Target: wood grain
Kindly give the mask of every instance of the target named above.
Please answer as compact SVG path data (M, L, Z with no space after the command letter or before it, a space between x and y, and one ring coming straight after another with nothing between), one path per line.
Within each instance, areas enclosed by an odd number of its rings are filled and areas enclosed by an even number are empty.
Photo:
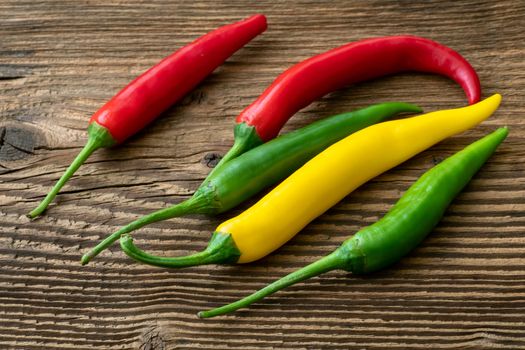
M525 169L524 165L525 49L523 30L525 3L521 1L404 2L390 1L156 1L38 1L0 0L0 349L396 349L525 349ZM232 143L232 119L264 90L279 73L298 61L352 40L407 32L435 39L461 52L479 72L485 97L497 91L505 97L500 110L481 126L438 145L363 186L309 226L291 242L267 258L246 266L210 266L171 271L131 263L116 246L83 268L78 260L97 240L140 215L187 198L207 174L215 154L223 154ZM407 187L431 165L500 125L509 125L512 134L454 203L443 220L423 244L393 268L362 278L335 271L285 290L235 315L200 321L195 313L236 299L328 253L356 230L379 219ZM174 50L206 32L256 12L267 14L270 30L237 53L183 100L146 130L121 147L96 153L78 172L42 218L31 222L23 215L36 206L84 144L87 118L131 79ZM427 111L466 104L461 89L448 79L429 75L403 74L353 86L327 96L294 116L285 130L291 130L323 117L381 101L398 100L419 104ZM248 207L249 203L216 218L193 216L152 225L135 234L139 244L150 251L172 255L203 249L216 224Z

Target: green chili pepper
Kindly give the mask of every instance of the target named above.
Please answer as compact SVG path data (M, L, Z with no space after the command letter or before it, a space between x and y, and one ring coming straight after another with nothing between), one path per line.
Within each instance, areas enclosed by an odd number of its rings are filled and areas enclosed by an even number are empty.
M405 193L386 215L374 224L363 229L347 240L335 251L319 260L276 281L251 295L233 303L209 311L199 312L199 317L206 318L225 314L247 306L277 291L296 283L332 270L341 269L358 274L374 272L394 263L418 245L440 220L450 203L465 186L507 136L508 128L501 128L470 145L461 151L448 158L421 176Z
M216 171L212 172L190 199L173 206L154 212L136 220L123 227L106 238L82 257L81 261L84 265L118 239L122 235L133 231L152 223L192 213L207 214L217 214L229 210L257 193L287 177L311 158L332 144L354 132L381 121L400 113L414 113L421 112L420 108L414 105L396 102L375 105L356 111L338 115L318 121L301 129L279 137L255 148L225 163Z

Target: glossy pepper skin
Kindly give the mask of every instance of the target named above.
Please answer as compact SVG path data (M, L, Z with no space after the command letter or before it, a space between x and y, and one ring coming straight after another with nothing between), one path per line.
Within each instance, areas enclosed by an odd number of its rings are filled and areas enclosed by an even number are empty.
M212 310L198 313L201 318L212 317L228 313L247 306L283 288L331 270L341 269L358 274L370 273L384 268L396 262L411 251L428 235L441 219L451 202L485 163L508 134L507 128L500 128L445 160L421 176L405 193L384 217L372 225L364 228L347 240L334 252L311 264L280 279L255 293L236 302Z
M410 118L390 121L374 125L359 131L330 146L295 172L254 205L236 217L225 222L218 226L206 250L190 256L173 258L153 256L137 248L129 235L121 236L121 247L128 256L147 264L166 267L182 267L205 263L247 263L262 258L288 241L311 221L334 205L359 186L376 176L408 159L445 138L464 131L478 124L490 116L500 104L501 96L497 94L471 106L450 110L444 110Z
M81 261L84 265L91 259L114 242L123 234L128 233L154 222L193 213L207 214L211 215L221 213L234 207L264 189L287 177L311 158L332 144L356 131L400 113L415 113L421 111L419 107L405 103L391 102L371 106L363 109L330 117L320 120L300 129L284 135L255 148L224 164L222 170L209 175L206 182L201 185L190 199L171 207L151 213L132 222L109 236L83 256Z
M83 149L55 186L38 207L27 216L33 218L41 214L54 198L61 188L87 158L97 149L103 147L108 147L121 143L142 129L169 107L185 95L229 57L255 37L266 29L266 18L262 15L255 15L242 21L221 27L203 36L167 57L131 82L92 116L89 122L88 133L88 141Z
M121 143L142 129L160 114L194 88L228 58L267 28L266 17L259 14L250 17L242 21L221 27L201 37L167 57L133 81L116 95L91 117L90 123L95 122L104 127L108 130L117 143Z
M440 74L456 81L464 90L470 105L479 102L481 91L479 79L473 67L457 52L432 40L416 36L403 35L401 36L389 36L363 40L347 44L310 58L295 65L284 72L264 91L262 95L242 112L236 119L237 123L245 123L249 126L253 126L261 140L266 141L275 137L288 119L298 111L324 95L348 85L396 73L410 71Z

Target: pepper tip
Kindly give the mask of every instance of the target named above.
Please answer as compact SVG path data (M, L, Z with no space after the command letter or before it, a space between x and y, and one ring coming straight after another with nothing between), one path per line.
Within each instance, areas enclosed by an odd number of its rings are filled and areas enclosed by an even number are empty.
M506 126L499 127L496 131L496 132L500 132L504 137L505 139L508 136L509 132L509 127L505 125Z
M131 235L127 234L124 234L120 236L120 240L121 244L122 244L126 243L131 242L133 241L133 237Z
M41 209L40 204L39 207L36 208L31 211L25 215L28 218L32 220L37 218L38 217L42 214L44 210Z
M494 100L496 100L496 101L498 105L500 104L502 99L502 95L498 93L494 93L493 95L488 98L490 98Z
M89 254L85 254L81 257L80 261L81 265L85 266L90 260L91 258Z

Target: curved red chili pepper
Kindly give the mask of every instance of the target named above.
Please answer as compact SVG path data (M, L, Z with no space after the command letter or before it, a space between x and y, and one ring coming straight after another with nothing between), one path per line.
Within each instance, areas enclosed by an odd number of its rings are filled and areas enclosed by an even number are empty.
M416 36L402 35L404 36L392 36L363 40L345 45L315 56L295 65L280 75L264 92L260 97L243 111L236 119L237 123L245 123L254 127L259 137L264 141L274 138L288 119L298 111L326 94L350 84L400 72L413 71L441 74L455 80L464 90L470 104L479 102L481 91L479 79L474 69L459 53L434 41Z
M248 42L267 28L265 15L258 14L239 22L224 26L209 33L175 52L134 80L116 95L91 117L90 123L95 122L108 129L115 141L120 143L140 130L192 89L230 56Z

